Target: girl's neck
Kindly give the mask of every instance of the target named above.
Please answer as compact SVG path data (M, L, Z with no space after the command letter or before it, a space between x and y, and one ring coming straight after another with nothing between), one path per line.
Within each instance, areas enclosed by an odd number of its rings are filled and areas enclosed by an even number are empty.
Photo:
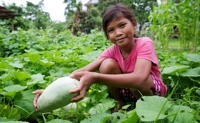
M127 46L125 47L120 47L121 52L130 53L135 45L136 41L136 38L133 38L132 42Z
M129 55L134 47L136 42L136 38L133 38L132 44L131 42L127 47L120 48L120 51L122 55L123 59L126 59Z

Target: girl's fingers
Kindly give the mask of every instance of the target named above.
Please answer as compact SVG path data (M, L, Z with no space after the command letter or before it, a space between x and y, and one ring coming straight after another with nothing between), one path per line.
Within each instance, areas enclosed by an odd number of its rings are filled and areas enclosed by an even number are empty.
M81 81L79 87L71 91L71 93L80 93L80 94L72 98L71 101L76 102L77 102L83 99L85 95L87 87L84 85L83 84Z
M38 111L37 106L37 101L40 95L41 94L36 94L36 95L33 101L33 105L36 111Z
M36 95L33 101L33 105L35 110L38 111L37 105L37 101L41 94L42 94L43 90L41 89L42 90L37 90L33 92L32 93Z
M83 86L81 82L80 82L77 88L74 89L69 92L73 94L76 93L77 93L81 91Z
M68 76L75 79L80 80L80 79L83 75L84 73L81 71L77 71L76 73L76 71L72 73Z
M71 99L72 102L77 102L83 99L85 97L81 95L79 95Z
M74 78L74 74L70 74L69 77Z
M35 94L43 94L41 93L45 90L39 89L41 90L37 90L31 93Z
M76 102L77 102L83 99L85 95L86 91L86 89L84 88L80 91L80 95L76 96L75 97L71 99L71 101Z

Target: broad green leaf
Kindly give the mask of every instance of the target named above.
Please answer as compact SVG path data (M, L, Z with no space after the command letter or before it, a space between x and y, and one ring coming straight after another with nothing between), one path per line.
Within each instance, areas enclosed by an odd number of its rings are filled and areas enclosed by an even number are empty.
M102 52L100 51L96 50L98 51L93 51L83 55L83 59L84 59L91 62L91 61L95 60L97 56L100 56L98 55Z
M45 76L40 73L37 74L31 75L31 78L35 81L42 81L44 77Z
M46 122L49 123L73 123L71 121L59 119L53 119L53 120Z
M25 60L32 62L30 63L35 63L39 61L40 59L40 53L38 52L30 53L30 52L25 55L27 55L27 59Z
M30 122L20 121L14 121L9 120L1 122L2 123L28 123ZM0 120L1 120L1 119L0 118Z
M89 113L92 114L103 113L107 111L112 108L115 104L114 101L110 101L108 102L100 103L96 105L89 110Z
M175 106L172 106L168 112L169 116L171 114L175 114L173 115L172 115L168 118L170 123L172 122L175 123L197 123L197 122L194 118L193 111L190 107L178 105L173 105Z
M30 74L28 72L16 71L14 72L16 79L20 80L18 81L23 81L29 78L30 78Z
M138 100L136 104L136 112L139 117L141 121L153 121L157 119L158 120L163 119L167 117L166 112L170 105L167 99L167 98L156 96L143 96L142 99Z
M7 92L18 92L23 90L27 88L27 86L15 85L10 85L12 86L8 86L3 89Z
M34 85L38 83L43 83L44 79L44 75L43 75L40 73L32 75L31 76L32 79L28 82L27 83L28 86Z
M20 63L17 61L13 62L10 62L9 65L16 68L23 68L24 64L23 66L23 63Z
M49 67L55 64L54 63L54 62L49 61L46 59L42 59L44 60L40 60L40 63L42 66Z
M176 74L174 73L179 72L186 71L189 67L190 66L183 65L179 65L175 66L165 67L162 72L162 74Z
M181 74L182 76L193 77L200 77L200 67L195 67L197 68L189 69L185 72Z
M20 118L20 114L17 109L18 108L15 108L12 106L1 104L0 105L0 116L6 117L8 121L9 120L19 120Z
M186 56L188 61L193 62L200 63L200 55L198 54L191 54L185 53L184 55Z
M6 81L11 80L13 76L11 74L7 73L5 74L4 74L0 76L0 80Z
M20 92L27 88L27 86L15 85L10 85L12 86L8 86L2 89L4 90L1 92L1 94L9 96L13 96L18 92Z
M98 113L100 114L91 115L91 117L83 120L79 123L106 123L106 121L109 121L112 117L112 115L107 113Z
M22 117L26 117L35 111L33 105L33 100L35 96L35 95L31 93L35 90L27 90L22 92L21 91L21 96L17 97L19 98L15 97L15 99L14 104L17 109L18 107L18 111L19 110Z
M112 123L123 123L121 121L127 118L127 115L123 113L117 112L116 112L112 114L113 118L112 119Z
M0 61L0 71L8 71L10 69L10 65L9 67L8 64L5 62Z
M133 111L130 111L126 114L128 115L126 119L122 120L120 123L138 123L140 119L139 118L136 112L136 110L131 110Z
M199 87L196 91L196 92L200 97L200 89Z

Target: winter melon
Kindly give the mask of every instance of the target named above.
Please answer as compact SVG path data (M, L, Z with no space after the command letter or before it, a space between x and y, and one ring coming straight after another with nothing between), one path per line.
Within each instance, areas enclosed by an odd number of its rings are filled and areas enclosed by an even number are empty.
M53 82L48 86L47 87L40 96L37 102L37 105L38 111L43 112L48 112L56 109L65 106L70 103L71 98L78 94L71 94L70 91L75 88L76 88L79 82L78 80L70 78L71 77L63 77L58 79Z

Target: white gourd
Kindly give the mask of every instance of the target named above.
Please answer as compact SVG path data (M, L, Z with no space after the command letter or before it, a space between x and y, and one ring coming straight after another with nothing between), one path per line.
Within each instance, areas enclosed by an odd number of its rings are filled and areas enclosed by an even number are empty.
M70 91L75 88L76 88L79 82L78 80L70 78L71 77L62 77L53 82L48 86L47 87L40 96L37 102L37 105L38 111L43 112L49 112L56 109L60 108L69 104L72 97L73 97L78 94L71 94Z

